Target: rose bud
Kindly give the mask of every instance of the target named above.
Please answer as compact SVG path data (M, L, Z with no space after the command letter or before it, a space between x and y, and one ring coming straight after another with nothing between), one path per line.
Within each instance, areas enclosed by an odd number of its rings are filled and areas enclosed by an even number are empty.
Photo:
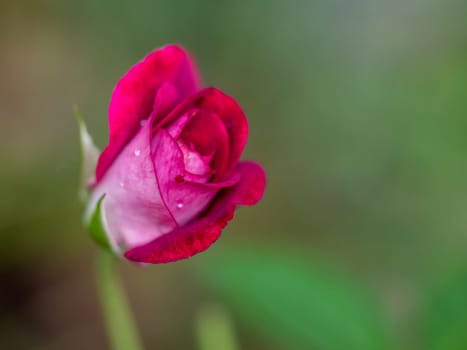
M85 166L88 201L85 218L89 229L96 240L131 261L146 263L165 263L187 258L205 250L219 238L222 230L233 217L237 205L253 205L262 198L266 180L264 169L255 162L239 160L247 140L248 127L245 115L235 100L218 89L201 87L194 62L187 52L180 46L170 45L154 51L128 71L117 84L111 98L109 110L109 143L98 158L95 174L89 174L90 164L97 159L96 150L83 124L81 134L85 158Z

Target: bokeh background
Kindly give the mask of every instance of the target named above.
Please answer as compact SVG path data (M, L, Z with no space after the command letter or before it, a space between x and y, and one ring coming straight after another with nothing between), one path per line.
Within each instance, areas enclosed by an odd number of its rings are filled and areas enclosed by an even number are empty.
M263 202L252 208L242 209L213 249L189 260L167 265L140 268L124 263L119 267L146 349L226 349L228 333L240 349L309 349L324 350L409 349L458 350L467 348L467 19L467 3L462 0L374 0L243 1L119 0L1 0L0 5L0 349L109 349L96 292L94 263L98 250L81 226L81 208L76 196L79 170L79 141L71 105L78 104L99 147L107 142L107 104L114 84L127 69L152 49L170 42L182 43L195 54L206 83L219 87L237 99L249 116L250 136L245 157L260 160L268 171L269 182Z

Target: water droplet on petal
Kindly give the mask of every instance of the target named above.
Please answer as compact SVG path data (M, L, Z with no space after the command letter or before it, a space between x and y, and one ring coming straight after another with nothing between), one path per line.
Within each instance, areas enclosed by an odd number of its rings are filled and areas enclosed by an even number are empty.
M182 201L178 201L176 206L178 206L176 207L180 209L183 208L184 204L183 205Z
M134 152L134 155L138 157L139 155L140 157L141 151L140 149L136 149Z

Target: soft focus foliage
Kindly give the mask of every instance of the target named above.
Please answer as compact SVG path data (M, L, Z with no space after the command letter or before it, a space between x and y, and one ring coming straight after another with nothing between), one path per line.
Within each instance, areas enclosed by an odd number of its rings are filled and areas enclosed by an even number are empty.
M441 285L436 287L434 291L430 293L426 310L423 321L425 326L426 349L435 350L449 349L452 350L459 350L467 348L467 316L465 304L465 300L467 293L467 272L465 269L449 275Z
M194 273L197 263L217 264L231 246L281 247L281 257L293 256L297 245L312 256L301 270L328 271L321 264L334 266L359 290L374 296L379 302L387 333L397 349L436 349L455 350L465 348L467 296L461 273L467 266L466 252L467 238L467 46L467 2L458 0L355 0L243 1L117 0L111 1L5 0L0 3L0 118L1 161L0 244L0 349L102 349L107 346L92 274L92 262L97 249L81 227L76 191L79 180L79 138L71 107L77 102L100 149L106 144L106 116L111 89L124 71L153 48L171 42L180 42L194 53L207 83L221 87L240 102L249 119L250 134L245 157L262 161L268 173L268 188L262 203L248 210L240 210L220 242L211 250L185 262L143 270L124 264L121 269L145 344L149 349L197 349L195 318L207 303L220 303L231 315L241 349L286 349L291 334L298 332L289 320L289 335L277 333L276 317L260 328L250 314L231 305L249 305L255 301L243 292L233 299ZM235 276L271 268L262 260L251 266L243 262L240 250ZM290 292L289 299L303 302L303 314L316 300ZM259 301L272 310L273 291ZM278 277L277 284L291 283L291 277ZM281 322L305 315L291 312ZM346 293L346 284L335 288L338 294ZM323 322L331 328L336 319ZM324 329L314 336L325 337ZM236 284L232 290L247 288Z
M331 270L318 265L313 265L310 261L285 254L278 249L265 252L261 250L238 246L237 250L227 249L205 261L201 273L202 278L207 280L208 284L227 298L232 304L232 310L245 318L251 326L261 331L265 338L280 343L284 349L330 349L341 350L390 349L387 342L381 315L374 302L367 294Z

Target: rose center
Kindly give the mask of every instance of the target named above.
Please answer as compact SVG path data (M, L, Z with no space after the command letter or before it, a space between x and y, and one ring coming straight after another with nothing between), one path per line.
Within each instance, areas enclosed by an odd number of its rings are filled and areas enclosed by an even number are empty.
M176 180L178 182L188 181L205 183L209 181L213 173L210 164L212 160L214 152L214 147L206 147L206 141L202 142L198 136L201 131L204 140L209 140L211 135L203 130L198 130L198 132L193 133L193 121L196 121L199 114L195 111L191 111L184 114L166 129L176 142L183 156L184 167L185 173L179 174Z
M211 158L210 156L205 156L198 153L196 149L191 145L187 145L183 140L179 139L177 143L181 150L183 154L184 163L186 171L194 175L202 176L206 176L210 175L211 171L209 165Z

